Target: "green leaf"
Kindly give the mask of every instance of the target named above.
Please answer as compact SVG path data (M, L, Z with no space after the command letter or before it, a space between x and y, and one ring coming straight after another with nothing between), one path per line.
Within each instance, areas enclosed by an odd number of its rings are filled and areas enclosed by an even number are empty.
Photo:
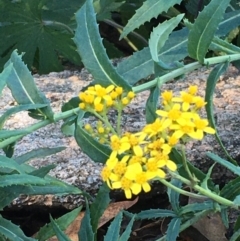
M58 225L54 220L50 214L51 225L59 241L72 241L68 238L70 237L67 237L65 233L60 229Z
M40 109L37 111L32 111L32 113L37 113L52 120L53 118L53 113L49 105L49 101L48 100L44 95L44 94L37 89L36 85L32 76L25 64L23 62L20 55L18 55L16 51L14 51L11 56L10 60L6 63L5 68L10 68L11 70L8 76L5 75L7 85L11 90L13 96L17 103L21 105L30 104L47 104L48 106Z
M156 120L157 116L156 111L160 93L160 90L157 85L155 88L151 88L150 90L150 94L147 100L146 105L146 122L148 123L152 123Z
M184 214L193 212L193 213L197 211L210 210L214 210L215 206L214 207L214 202L212 201L204 201L206 202L199 203L195 203L189 204L183 207L182 206L179 214L180 216Z
M199 4L200 4L199 0L191 0L190 2L189 0L185 6L188 12L192 14L193 16L197 16L199 12L199 11L203 10L198 8L200 7ZM207 5L210 1L211 0L204 0L200 2L202 3L202 7L203 6Z
M170 34L177 26L182 19L184 15L185 14L181 14L176 17L174 17L169 20L159 24L158 26L154 28L151 34L149 41L149 46L151 55L154 62L155 62L164 69L170 69L175 68L175 66L171 66L164 63L158 56L159 51L161 50L165 43L168 39Z
M150 53L150 49L147 47L142 50L135 53L131 56L118 64L117 69L118 73L122 75L125 80L129 82L130 85L134 85L136 83L140 80L149 76L149 75L154 74L154 61L153 61ZM160 51L158 57L164 62L169 63L181 60L185 58L188 54L187 49L187 38L189 32L187 28L184 28L178 31L175 31L170 35L168 40Z
M36 241L38 240L28 237L26 237L22 230L16 225L6 219L4 219L0 214L0 234L4 235L7 238L12 241Z
M119 240L120 232L122 217L122 212L119 212L118 214L111 223L106 234L104 238L104 241L115 240Z
M81 206L77 208L55 220L55 222L61 230L66 230L66 229L76 218L80 212L82 208L82 206ZM36 239L40 240L38 241L43 241L47 240L53 236L55 234L51 226L52 225L47 224L41 228L38 232L36 236Z
M172 217L176 217L176 213L170 210L164 209L149 209L151 210L141 211L141 212L137 214L136 218L139 219L148 219L157 218Z
M239 186L240 181L240 177L238 177L233 180L232 180L226 184L225 185L222 189L220 193L221 196L230 200L234 200L235 197L239 195L240 195L240 184Z
M44 166L29 173L29 175L31 175L43 178L48 174L50 170L54 169L56 166L55 164L48 164L50 165Z
M87 0L80 10L76 14L76 18L78 25L75 35L74 40L77 46L79 53L86 68L93 76L96 82L104 86L110 85L111 84L122 87L126 90L131 90L130 85L118 74L116 70L111 63L109 59L103 46L101 38L99 32L94 11L91 0Z
M216 65L209 75L207 80L206 87L205 96L205 100L207 103L205 107L206 109L208 119L210 126L214 128L216 131L215 137L224 152L228 157L231 161L232 163L236 164L235 160L232 159L230 155L227 151L222 142L217 132L217 129L215 123L213 109L213 96L216 84L218 80L223 73L227 71L229 64L228 62L224 63L223 63Z
M3 126L5 121L12 115L21 111L29 110L33 109L37 109L42 108L47 106L47 104L28 104L26 105L22 105L14 107L11 107L13 108L7 110L0 118L0 128L1 130ZM10 70L9 68L6 69ZM6 70L5 68L4 72Z
M66 149L66 147L55 147L53 148L42 148L31 150L31 151L24 154L20 156L16 157L15 156L15 161L20 164L24 163L35 158L40 158L45 157L50 155L55 154L62 151Z
M229 240L230 241L239 241L240 235L240 229L239 229L237 230L236 230Z
M109 157L111 153L111 149L107 146L104 145L100 143L86 132L82 128L78 123L75 128L75 136L74 134L77 143L81 148L81 150L89 156L92 160L96 162L105 163L106 161Z
M91 204L90 209L90 213L92 229L95 234L97 231L98 223L100 218L110 202L109 193L110 191L107 185L105 184L103 184L100 188L96 197L93 203Z
M204 9L198 16L192 28L189 33L188 44L188 48L189 56L197 60L201 63L204 63L204 59L213 38L218 26L221 21L223 17L223 15L230 1L231 0L212 0Z
M180 230L181 220L182 222L181 218L173 218L170 222L168 226L167 232L166 235L166 241L176 241L177 238L179 234Z
M167 191L168 196L170 204L171 204L172 209L176 212L178 212L180 207L179 204L179 193L174 190L170 188L168 188ZM183 187L182 186L182 185L181 181L180 181L176 179L172 179L171 182L171 184L179 188Z
M82 220L79 232L78 233L79 240L89 241L93 241L95 240L94 236L95 236L94 232L92 228L91 222L90 213L88 202L86 202L86 209L85 214Z
M1 172L1 168L8 168L12 170L16 170L18 172L23 174L24 172L25 174L24 168L21 166L13 159L0 155L0 170Z
M213 39L212 43L210 44L209 49L210 49L214 51L223 52L227 54L235 54L240 53L240 48L235 45L232 44L227 42L226 40L223 40L215 36Z
M240 206L240 195L236 196L234 200L233 199L233 203L237 206Z
M0 187L4 187L14 185L45 185L49 184L49 181L46 180L41 178L25 174L11 174L13 175L8 175L0 176Z
M117 11L118 11L119 7L124 3L124 1L120 2L116 2L111 0L94 0L93 4L94 6L95 11L97 14L97 19L98 21L102 21L106 19L111 19L111 16L112 12Z
M163 12L167 12L169 8L175 5L176 4L180 4L182 0L167 0L169 1L161 0L146 0L141 7L137 9L135 15L129 20L127 25L125 26L121 35L120 38L121 39L127 35L132 31L137 28L144 23L149 21L153 18L157 18L157 16Z
M239 176L240 176L240 167L235 165L230 162L223 159L215 154L211 153L207 153L206 155L214 161L218 163L227 168L235 174Z
M221 213L220 213L222 221L224 225L227 229L229 228L229 224L228 211L229 211L228 208L221 208Z
M26 52L23 58L30 70L33 66L41 73L48 73L51 71L59 71L63 69L60 60L65 58L76 64L80 64L81 62L79 56L76 51L76 47L71 38L73 37L73 30L69 27L73 22L74 14L81 6L84 2L84 0L61 1L55 1L37 0L33 1L29 0L19 1L15 1L1 0L0 17L0 39L4 41L0 41L0 56L3 57L0 61L0 66L2 66L10 56L11 52L15 49L17 49L21 52ZM60 54L62 58L58 58Z
M118 241L124 241L129 240L129 239L132 229L133 224L135 219L135 215L133 215L133 216L125 229L125 230L122 234Z

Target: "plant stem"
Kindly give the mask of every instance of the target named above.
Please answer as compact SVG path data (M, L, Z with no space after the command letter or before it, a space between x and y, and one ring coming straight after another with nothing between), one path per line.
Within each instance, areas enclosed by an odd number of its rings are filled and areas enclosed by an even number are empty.
M53 25L58 26L64 27L67 31L73 35L74 35L74 31L68 26L67 25L60 22L54 21L42 21L43 24L47 26L50 25L55 26Z
M220 204L227 206L233 207L234 208L238 208L233 202L218 195L212 192L211 190L205 189L200 186L196 184L193 185L193 183L187 179L174 172L170 172L171 176L174 178L179 179L179 180L187 185L197 191L201 194L215 201Z
M203 66L203 65L197 62L194 62L179 68L168 73L162 76L158 77L153 80L138 86L132 88L135 93L138 93L156 86L157 84L160 85L180 76L186 73L188 73ZM235 61L240 59L240 54L231 54L233 55L229 55L214 57L205 59L204 61L204 65L208 65L207 66L216 64L228 61L230 62Z
M158 180L163 184L168 187L183 195L188 196L193 198L206 200L206 196L201 195L189 192L179 188L175 186L166 180L164 179L159 178Z
M24 136L43 127L58 121L61 120L65 119L73 115L77 115L78 114L80 110L78 106L77 108L64 112L59 113L55 114L53 120L48 119L46 120L41 121L28 127L23 129L24 130L26 131L26 134L17 135L6 139L1 142L0 143L0 148L3 148L8 145L20 139Z

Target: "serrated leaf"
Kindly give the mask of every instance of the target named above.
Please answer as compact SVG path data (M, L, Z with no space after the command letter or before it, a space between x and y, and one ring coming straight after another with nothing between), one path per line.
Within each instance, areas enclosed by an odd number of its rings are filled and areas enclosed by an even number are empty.
M90 212L88 202L86 204L86 209L85 214L82 220L79 232L78 233L79 240L90 241L94 241L94 234L91 223Z
M4 57L0 60L0 67L4 64L11 54L12 50L17 49L21 52L25 52L26 53L23 58L30 69L33 66L38 69L40 73L47 73L51 71L60 71L62 68L60 61L59 54L70 61L76 64L81 64L80 59L76 51L76 47L71 39L73 36L73 31L69 26L74 18L74 14L85 1L73 0L69 2L63 1L51 1L39 0L33 1L29 0L19 1L15 1L1 0L0 17L0 37L3 41L0 42L0 56Z
M229 227L229 223L228 212L228 208L221 208L221 212L220 213L222 221L224 225L228 230Z
M13 175L8 175L0 176L0 187L3 187L15 185L45 185L49 184L49 181L46 180L41 178L25 174L11 174Z
M98 223L100 218L110 202L109 193L110 191L107 185L103 184L100 188L96 197L90 207L90 211L91 223L92 229L94 233L97 231Z
M206 155L214 161L218 163L227 168L235 174L239 176L240 176L240 167L235 165L230 162L223 159L217 155L212 153L207 153Z
M64 232L60 229L58 225L54 220L50 214L51 225L59 241L71 241Z
M111 153L111 149L107 146L100 143L86 132L82 128L78 123L75 128L75 133L74 135L77 143L81 148L81 150L89 156L92 160L96 162L105 163L106 161L109 157Z
M168 65L161 60L158 56L159 51L161 50L165 43L168 39L170 34L183 18L184 14L181 14L176 17L171 18L171 19L159 24L158 26L154 28L150 36L149 43L150 52L153 60L155 62L164 69L170 69L174 68L174 66L170 67L172 66Z
M104 86L107 86L111 84L122 87L126 90L131 90L130 85L118 74L116 70L111 63L109 59L103 46L96 21L96 17L94 11L91 0L87 0L80 10L76 14L76 18L78 25L75 35L74 40L77 46L79 53L86 68L93 76L96 82Z
M133 216L125 229L125 230L122 234L118 241L124 241L129 240L129 239L132 229L133 224L135 219L135 215L133 215Z
M207 116L210 126L216 130L215 137L225 154L228 156L232 163L236 163L231 157L224 146L217 132L217 129L215 123L213 109L213 96L216 84L222 74L226 72L228 68L229 64L228 62L224 63L223 63L216 65L209 75L207 79L205 95L205 100L207 103L205 107L207 114Z
M145 78L154 73L154 62L152 59L149 48L147 47L142 50L135 53L133 55L119 63L117 67L117 71L132 85L136 83L141 79ZM160 51L158 57L164 62L171 62L178 61L184 59L188 55L187 48L187 38L189 32L187 28L183 28L183 29L178 31L174 31L170 36L168 40Z
M120 39L121 39L138 27L146 22L150 21L153 18L157 18L157 16L163 12L167 12L169 8L175 5L176 4L180 4L182 0L171 0L167 1L163 0L148 0L143 3L143 5L138 9L137 9L135 14L128 22L128 23L124 28L122 33L121 34Z
M230 200L234 200L234 198L238 195L240 195L240 184L239 186L240 181L240 177L238 177L233 180L232 180L226 184L225 185L222 189L220 193L221 196Z
M82 208L82 206L79 207L66 214L55 220L55 222L61 230L65 230L75 219L78 215ZM39 241L43 241L47 240L53 236L54 236L54 232L51 226L47 224L41 228L38 232L35 238L39 240Z
M181 220L182 222L181 218L173 218L170 222L168 226L167 232L166 235L166 241L176 241L177 238L179 234L180 230Z
M157 218L172 217L176 217L176 213L170 210L164 209L149 209L151 210L141 211L141 212L137 214L136 218L139 219L148 219Z
M189 56L197 60L201 63L204 63L204 59L213 38L218 26L221 21L223 17L223 15L230 1L231 0L212 0L203 10L198 16L194 23L192 28L189 33L188 44L188 48Z
M66 149L66 147L56 147L52 148L41 148L32 150L20 156L14 158L17 163L21 164L26 162L35 158L40 158L45 157L50 155L55 154L62 151Z
M53 118L53 113L49 105L49 102L42 92L39 91L37 87L31 74L26 66L23 62L20 55L17 54L17 51L14 51L11 56L10 60L6 63L5 68L10 68L11 70L8 76L4 75L6 79L7 86L9 87L15 100L16 100L18 104L22 105L31 104L47 104L48 106L40 109L36 112L42 115L47 117L52 120Z
M40 168L28 173L30 175L31 175L43 178L50 172L50 170L54 169L56 166L55 164L51 164L44 166Z
M178 212L180 207L179 204L179 196L180 194L176 191L170 188L168 188L167 191L168 196L172 209L176 212ZM179 188L183 187L182 186L182 185L181 181L180 181L176 179L172 179L171 182L171 184Z
M214 202L212 201L204 201L206 202L198 203L197 202L195 203L189 204L185 206L182 207L180 211L179 215L182 215L190 212L194 212L193 213L198 211L209 210L214 210L215 206L214 207Z
M146 122L148 123L152 123L156 120L157 116L156 112L157 108L158 101L159 101L160 90L157 85L155 88L151 88L150 90L150 94L147 100L146 105Z
M1 130L3 126L5 121L12 115L21 111L23 111L33 109L37 109L42 108L47 106L47 104L26 104L28 105L23 105L12 107L12 108L7 110L0 118L0 128Z
M4 235L7 238L12 241L36 241L38 240L25 236L25 235L21 229L16 225L9 221L10 220L4 219L0 214L0 234Z
M122 218L122 212L119 212L118 214L111 223L106 234L104 238L104 241L115 240L119 240L120 230Z

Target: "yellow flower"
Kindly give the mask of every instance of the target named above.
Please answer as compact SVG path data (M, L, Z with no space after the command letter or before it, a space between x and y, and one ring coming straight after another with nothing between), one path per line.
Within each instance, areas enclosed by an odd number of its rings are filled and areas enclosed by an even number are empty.
M192 95L196 95L196 94L198 90L198 86L194 85L196 86L189 86L188 91L188 93Z
M133 183L133 181L129 179L124 176L123 176L120 181L113 182L112 187L113 189L117 189L122 188L120 189L124 190L125 195L127 199L130 199L132 196L132 190L131 190Z
M144 135L140 133L135 134L131 134L127 133L126 136L128 139L128 141L135 155L140 156L144 155L143 154L143 151L140 145L146 143L146 141L144 141L146 135Z
M128 138L126 136L121 138L120 138L116 135L112 135L110 138L111 143L110 144L111 147L113 151L119 154L121 154L126 151L130 149L131 147L130 143L128 142Z
M161 95L161 96L163 99L163 104L166 105L170 104L172 101L173 95L172 91L164 91Z
M149 172L155 177L165 178L166 175L164 171L161 169L160 168L165 166L165 163L162 162L158 160L151 158L153 159L149 159L146 164L146 168L148 172Z
M130 91L129 93L128 91L127 98L132 99L135 97L135 93L132 91Z
M214 129L208 126L208 120L204 119L199 119L201 118L194 120L194 122L196 130L194 137L194 139L200 140L203 139L204 136L204 132L211 134L215 134L217 132Z
M177 121L182 117L181 106L180 104L174 104L172 108L168 111L161 110L157 110L156 112L159 116L168 118L172 121Z
M157 151L150 154L153 156L147 161L157 161L159 167L161 167L165 166L172 171L176 171L177 167L177 166L174 162L170 160L168 155L162 154L164 153L158 152Z

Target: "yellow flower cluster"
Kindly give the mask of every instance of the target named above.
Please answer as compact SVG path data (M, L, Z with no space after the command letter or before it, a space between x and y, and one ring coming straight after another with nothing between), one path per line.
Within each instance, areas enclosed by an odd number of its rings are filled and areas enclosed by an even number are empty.
M190 86L187 92L181 92L179 97L174 97L172 91L166 91L162 94L163 110L157 110L158 118L152 123L147 125L139 132L134 134L126 133L121 137L113 134L110 138L110 144L112 152L101 173L102 178L108 185L112 189L117 189L121 188L124 191L127 198L131 198L133 194L138 195L143 189L146 193L151 190L150 181L159 178L165 178L168 170L174 171L178 168L175 163L169 159L169 154L173 148L181 141L185 142L189 139L194 139L201 140L205 133L215 134L215 130L208 126L208 120L200 118L199 111L206 103L202 97L196 95L197 91L197 86Z
M84 92L80 92L79 97L81 101L79 105L80 108L87 111L95 113L108 112L109 108L113 107L117 108L122 107L122 108L129 104L132 99L134 98L135 94L131 91L127 93L124 92L122 87L117 87L113 85L111 85L105 88L98 84L97 85L91 86L87 88Z

